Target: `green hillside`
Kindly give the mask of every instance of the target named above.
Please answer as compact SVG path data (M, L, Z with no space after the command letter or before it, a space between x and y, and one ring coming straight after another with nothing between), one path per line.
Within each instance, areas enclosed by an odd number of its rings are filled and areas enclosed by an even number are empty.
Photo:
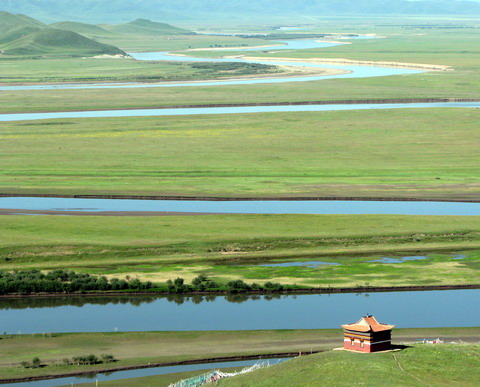
M74 56L92 56L105 54L114 55L118 54L125 55L123 51L113 46L100 43L74 32L50 28L45 28L30 33L14 40L1 44L0 49L7 55L51 55Z
M16 15L6 12L0 12L0 34L10 31L14 29L25 27L38 28L44 28L48 26L41 22L27 16L23 15Z
M51 23L51 27L64 30L75 32L82 35L89 37L108 37L114 35L110 32L96 25L89 24L69 21L64 22L60 22L52 24Z
M395 353L360 354L340 351L335 351L306 356L264 369L220 381L218 385L222 387L243 387L312 386L351 386L355 385L374 386L468 386L477 386L480 379L480 345L445 345L416 345Z
M149 20L143 19L138 19L136 20L125 24L111 25L102 25L101 27L107 30L115 32L124 34L145 35L168 35L191 34L192 32L181 28L175 27L171 25L164 23L154 22Z
M48 26L36 20L23 15L15 15L5 12L0 12L0 53L4 55L18 56L25 55L84 56L92 56L105 54L114 55L126 55L123 51L113 46L97 42L73 31L69 31ZM89 30L94 30L94 26Z

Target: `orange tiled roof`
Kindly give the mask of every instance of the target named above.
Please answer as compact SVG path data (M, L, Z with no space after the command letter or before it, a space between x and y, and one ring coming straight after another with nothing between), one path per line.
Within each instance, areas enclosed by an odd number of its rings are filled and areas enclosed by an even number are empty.
M392 329L395 326L393 325L382 324L377 322L374 316L365 316L360 319L357 323L342 325L343 328L349 330L363 332L377 332L384 331Z

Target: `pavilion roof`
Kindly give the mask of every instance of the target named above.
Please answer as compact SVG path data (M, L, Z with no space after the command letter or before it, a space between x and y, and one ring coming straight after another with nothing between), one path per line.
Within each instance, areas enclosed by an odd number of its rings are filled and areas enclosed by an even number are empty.
M377 322L374 316L363 316L358 322L350 324L342 325L343 328L349 330L361 332L379 332L389 330L391 330L395 325L384 324Z

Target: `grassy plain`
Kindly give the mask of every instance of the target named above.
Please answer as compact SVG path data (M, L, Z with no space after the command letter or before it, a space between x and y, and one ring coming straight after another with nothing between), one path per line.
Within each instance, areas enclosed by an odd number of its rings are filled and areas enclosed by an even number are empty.
M2 360L0 366L0 378L23 377L84 371L155 363L190 360L229 356L267 354L283 352L305 352L327 350L342 345L342 331L338 329L326 330L270 330L248 331L198 331L176 332L137 332L44 334L2 336ZM480 334L479 328L446 328L400 329L394 331L394 343L414 343L416 339L427 337L439 337L470 342L477 340ZM63 359L89 354L112 354L118 361L109 365L85 366L63 366ZM46 367L39 369L25 369L18 364L23 361L30 361L36 355Z
M16 122L4 122L0 130L1 152L0 189L1 193L111 194L247 197L413 197L429 199L478 199L480 191L480 157L478 151L480 134L477 129L480 116L478 109L403 109L363 111L245 114L224 116L208 115L169 117L71 119Z
M269 281L315 287L396 286L466 284L479 283L478 250L480 246L478 217L399 216L307 215L204 215L206 216L123 217L3 216L0 240L0 270L31 269L51 270L60 268L118 277L130 276L153 281L164 281L181 277L188 281L202 273L220 282L242 279L249 283ZM407 255L429 254L429 259L395 264L368 262L384 255L397 255L403 253ZM262 267L257 264L286 261L320 261L342 264L317 267ZM465 251L465 259L454 259L460 251Z
M4 61L0 61L0 83L18 84L33 83L91 82L162 82L184 80L189 81L193 80L227 78L242 76L264 75L282 73L289 74L275 66L250 64L246 63L208 63L201 66L197 63L138 61L132 59L98 58L81 58L59 59L53 58L44 60L34 59L28 59Z

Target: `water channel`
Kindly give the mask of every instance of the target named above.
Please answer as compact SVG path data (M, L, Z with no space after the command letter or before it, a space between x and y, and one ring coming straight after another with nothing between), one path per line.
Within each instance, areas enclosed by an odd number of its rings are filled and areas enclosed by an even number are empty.
M360 78L420 73L420 70L394 67L372 66L317 64L309 62L287 61L264 61L253 59L243 59L239 57L231 58L201 58L193 56L179 55L173 55L166 52L146 52L142 53L129 53L135 60L198 62L235 62L317 68L341 70L341 74L324 75L264 77L248 79L180 82L146 83L127 82L123 83L73 83L38 85L6 85L0 86L0 91L52 90L73 89L136 88L169 87L187 87L210 86L245 85L272 83L303 82L337 78ZM276 46L251 48L247 47L241 47L234 51L264 51L293 50L332 47L341 43L331 43L308 39L277 41L271 43L280 45Z
M215 296L126 297L73 298L63 297L11 299L0 299L0 308L2 319L1 331L11 334L24 333L73 332L156 331L223 330L292 329L317 329L338 328L343 323L357 321L360 315L373 314L381 321L391 322L402 328L479 326L480 322L480 309L478 305L480 289L467 290L384 292L365 294L345 293L333 294L254 296L239 295Z
M234 368L238 371L245 367L251 366L259 362L267 362L272 365L282 362L289 359L277 359L247 360L239 361L221 362L197 364L172 366L159 367L113 372L115 373L97 374L60 378L52 380L44 380L28 382L12 383L0 384L3 386L28 387L43 387L62 386L79 384L97 382L101 382L126 379L169 374L193 371L197 371L200 375L210 370L215 370L227 368Z
M164 212L205 213L224 213L229 214L238 213L277 214L388 214L411 215L441 215L474 216L480 215L480 203L476 203L420 201L356 201L334 200L252 200L244 201L240 200L226 201L192 200L151 200L129 199L92 199L68 198L17 197L0 197L0 209L10 209L19 210L17 214L29 214L27 210L46 211L66 211L74 213L91 212Z
M23 333L122 331L246 330L265 329L305 329L338 328L341 323L356 321L361 315L373 314L380 320L394 323L399 327L451 327L478 326L480 322L480 309L472 306L480 295L480 290L452 290L448 291L397 292L360 294L336 294L281 296L217 296L117 298L50 298L0 299L1 331L12 334ZM45 198L0 198L0 208L32 210L89 211L163 211L186 212L261 213L454 215L480 215L480 203L321 201L241 201L229 202L121 200ZM0 121L36 120L43 119L101 117L129 117L198 114L236 114L243 113L405 108L450 107L479 108L480 103L317 105L174 109L145 109L108 111L1 114ZM206 86L311 81L323 79L382 76L418 73L418 70L367 66L338 66L297 62L250 62L259 63L342 69L348 73L326 76L316 76L199 82L175 82L159 84L85 84L2 86L0 90L24 90ZM131 54L140 60L244 61L241 59L194 59L186 57L173 57L164 53ZM294 43L290 41L291 46L271 47L267 50L301 49L296 44L311 44L311 42ZM186 370L169 370L165 372L154 369L148 375ZM47 380L45 386L62 384ZM199 365L197 369L206 369L207 365ZM75 382L68 379L63 384ZM113 379L120 378L116 372Z

